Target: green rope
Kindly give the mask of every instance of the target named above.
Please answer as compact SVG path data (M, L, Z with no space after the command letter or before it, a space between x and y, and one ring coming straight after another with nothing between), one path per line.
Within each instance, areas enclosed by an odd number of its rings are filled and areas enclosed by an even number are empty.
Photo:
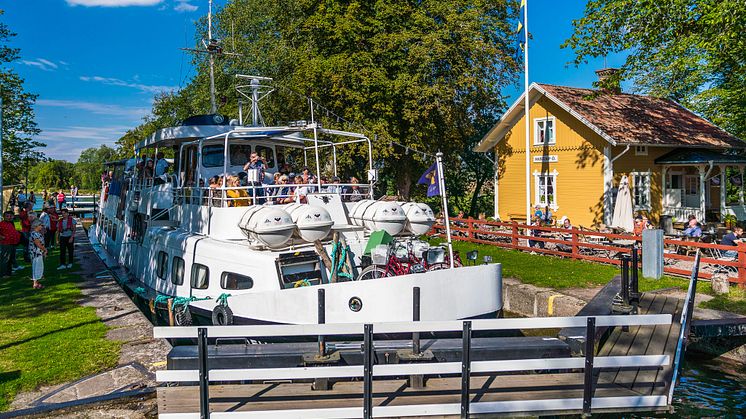
M160 294L158 294L154 300L154 304L158 305L156 304L162 303L167 304L169 299L173 298L172 297L168 295Z
M226 306L228 305L227 299L232 295L227 293L223 293L216 299L216 303L225 307Z
M191 297L174 297L174 300L172 304L172 307L176 307L181 305L188 306L190 302L197 301L208 300L212 298L210 297L198 298L193 296Z
M345 267L345 263L347 254L350 250L349 246L342 247L340 242L338 242L333 245L331 258L332 260L332 269L331 276L334 277L336 271L337 276L343 278L352 279L352 274L342 271ZM339 257L337 260L337 255Z
M133 290L133 291L136 295L137 294L141 296L143 296L146 294L146 290L142 287L138 287Z

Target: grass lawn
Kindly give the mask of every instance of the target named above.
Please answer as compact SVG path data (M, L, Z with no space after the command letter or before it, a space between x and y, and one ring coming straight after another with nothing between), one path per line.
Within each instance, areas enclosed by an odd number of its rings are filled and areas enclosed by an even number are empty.
M77 302L83 297L81 291L74 284L82 279L66 270L58 271L58 249L53 250L45 261L45 278L42 282L46 288L42 290L32 290L30 278L30 263L22 263L22 254L19 246L18 261L27 267L17 272L10 278L0 280L0 411L7 410L17 392L32 390L42 385L49 385L77 379L115 366L119 358L120 343L107 340L105 336L107 328L96 315L94 308L78 306Z
M484 255L492 256L493 262L502 262L503 276L519 279L524 283L554 289L577 288L586 288L604 285L619 272L619 268L615 266L543 255L533 255L529 253L487 245L470 243L454 240L454 249L460 252L463 260L467 251L478 250L480 261ZM699 307L728 311L746 315L746 289L731 286L730 295L717 296L708 302L701 303ZM639 291L651 291L660 289L677 288L686 291L689 283L688 278L665 276L658 280L639 277ZM697 293L712 294L711 283L701 280L697 286ZM435 239L430 242L439 243L441 239Z

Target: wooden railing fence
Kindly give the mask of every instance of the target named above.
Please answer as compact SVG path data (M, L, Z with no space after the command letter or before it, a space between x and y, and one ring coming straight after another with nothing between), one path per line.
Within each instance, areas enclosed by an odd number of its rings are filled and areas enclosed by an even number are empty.
M462 218L451 218L452 239L456 240L575 259L619 265L621 254L631 254L633 243L637 243L638 252L641 252L641 237L627 234L616 234L576 228L567 229L555 227L533 226L515 222L501 222ZM679 239L664 238L664 273L681 276L691 276L694 263L694 255L699 249L703 256L701 260L702 268L699 273L699 278L710 279L716 272L728 273L730 282L746 285L746 244L741 243L737 247ZM445 227L441 224L435 224L431 234L445 234ZM725 251L736 251L736 258L722 256Z

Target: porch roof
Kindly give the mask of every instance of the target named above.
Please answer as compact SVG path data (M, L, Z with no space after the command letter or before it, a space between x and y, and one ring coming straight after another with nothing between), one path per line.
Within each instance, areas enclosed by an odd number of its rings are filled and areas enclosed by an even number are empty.
M656 159L654 163L665 165L680 165L707 164L711 162L714 164L723 164L746 165L746 156L740 154L723 152L707 149L679 148L668 153Z

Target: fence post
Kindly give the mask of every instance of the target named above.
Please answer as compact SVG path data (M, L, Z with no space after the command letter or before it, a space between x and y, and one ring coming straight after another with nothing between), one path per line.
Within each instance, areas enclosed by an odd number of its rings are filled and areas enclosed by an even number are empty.
M317 318L317 324L325 324L325 289L321 288L317 290L318 307ZM318 335L318 348L320 357L324 357L326 354L325 337L322 335Z
M583 417L589 417L591 413L591 409L593 394L593 370L595 350L595 317L588 317L587 320L586 334L585 357L584 380L583 407Z
M463 321L462 344L462 372L461 376L462 380L461 397L461 419L468 419L469 415L470 394L470 351L471 345L472 325L471 321Z
M516 222L512 220L512 233L511 237L513 246L517 247L519 242L518 239L518 226Z
M420 287L413 287L413 322L420 322ZM412 339L412 351L415 356L420 354L420 332L413 332Z
M207 360L208 356L207 351L207 329L201 326L198 330L198 351L199 373L200 409L200 419L209 419L210 415L209 408L209 387L208 364Z
M364 374L363 397L364 401L363 410L363 417L366 419L372 418L372 379L373 357L373 332L372 334L373 324L364 324L364 351L363 355L364 361Z
M578 241L578 234L576 229L575 228L571 228L571 241L572 249L571 254L573 259L578 259L580 255L579 256Z
M746 243L739 242L737 246L738 258L738 279L737 281L740 285L742 287L746 286Z

